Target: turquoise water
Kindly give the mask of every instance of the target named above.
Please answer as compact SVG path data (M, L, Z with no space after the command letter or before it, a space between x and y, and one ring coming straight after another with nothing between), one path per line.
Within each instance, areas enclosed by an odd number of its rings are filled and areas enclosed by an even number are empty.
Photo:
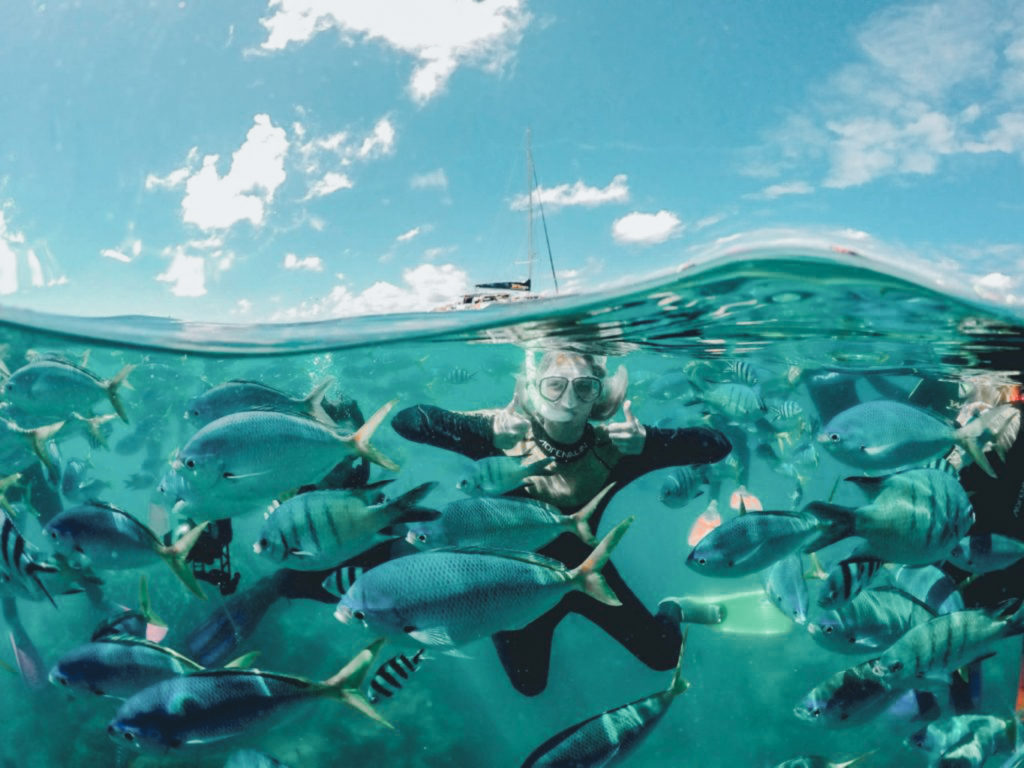
M79 491L127 510L163 534L172 518L158 486L176 452L195 431L183 415L189 399L228 379L254 379L300 397L330 375L336 380L327 398L353 397L366 415L393 398L401 408L422 402L461 412L507 405L527 349L568 348L609 355L609 369L626 365L633 411L643 424L698 425L707 409L693 379L725 377L729 362L744 361L755 368L765 398L798 402L807 416L806 434L818 426L805 383L815 373L829 372L861 380L857 391L867 400L892 391L911 393L920 381L964 381L982 374L1007 383L1024 357L1024 321L1009 312L938 291L866 261L822 252L753 252L620 291L522 307L274 327L205 327L147 318L69 319L5 311L3 360L12 371L47 353L81 364L103 379L134 364L122 397L129 421L105 424L105 445L92 446L80 429L56 433L59 462L86 461L89 477L104 484ZM538 744L574 722L668 687L672 673L649 670L600 629L573 614L556 631L549 685L539 697L524 698L509 686L489 640L469 644L463 658L433 653L397 695L377 708L395 727L391 731L330 700L313 702L298 718L209 746L187 746L161 756L116 747L105 728L120 702L52 687L28 688L15 672L3 672L1 766L222 765L233 748L263 749L290 766L369 765L518 765ZM832 654L815 643L804 628L771 613L760 633L756 621L741 632L695 625L690 630L683 671L691 685L627 764L636 765L770 766L800 754L822 753L837 761L877 749L864 766L926 765L925 756L900 743L916 727L881 719L841 731L818 728L793 717L793 706L809 689L836 671L868 658ZM758 574L730 580L710 578L686 569L687 535L713 491L676 510L662 505L658 493L670 470L657 470L621 489L604 516L599 535L630 514L637 518L613 557L627 583L651 610L667 595L726 596L762 590ZM322 681L375 638L361 627L338 623L329 604L281 599L237 651L260 651L257 667ZM88 638L103 614L81 593L17 603L19 617L47 665ZM401 466L395 485L401 492L427 480L439 482L425 503L433 508L462 497L454 486L467 461L439 449L405 441L385 424L373 443ZM717 492L723 518L731 518L730 497L744 468L748 487L767 509L793 509L795 480L778 472L756 447L775 438L739 425L750 441L749 466L728 468ZM166 567L147 568L153 610L170 625L166 643L184 652L187 635L223 598L210 585L205 603L189 595ZM1018 641L1007 639L987 662L981 710L1005 717L1014 705ZM243 590L274 570L250 549L263 519L254 513L235 519L231 557ZM39 526L56 510L18 484L6 495L19 500L17 524L28 540L47 551ZM819 450L818 461L803 477L802 500L827 499L850 470ZM137 606L139 571L101 571L104 595L123 606ZM853 504L856 492L843 488L835 500ZM396 476L374 466L371 481ZM0 472L29 471L36 460ZM15 665L9 642L0 659Z

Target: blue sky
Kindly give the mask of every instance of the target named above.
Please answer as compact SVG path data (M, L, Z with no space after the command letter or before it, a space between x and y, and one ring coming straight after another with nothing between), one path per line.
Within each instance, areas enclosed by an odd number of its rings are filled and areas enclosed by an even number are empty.
M475 0L272 0L75 3L8 1L0 36L3 89L0 118L0 303L54 312L99 315L136 313L231 322L314 320L355 314L428 309L480 281L524 278L526 248L524 135L528 127L561 288L582 291L673 267L707 246L762 228L831 232L863 250L918 258L938 274L961 275L984 297L1020 305L1024 291L1024 1L786 3L746 0L731 3ZM547 264L535 270L536 288L552 290Z

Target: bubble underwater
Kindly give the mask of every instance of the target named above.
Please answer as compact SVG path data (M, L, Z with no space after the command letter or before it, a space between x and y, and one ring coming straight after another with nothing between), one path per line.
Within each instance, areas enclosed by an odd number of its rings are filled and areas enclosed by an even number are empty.
M869 490L844 478L872 473L839 461L818 437L841 400L904 400L951 424L992 390L1014 401L1024 364L1024 319L1007 309L957 294L887 263L825 248L765 246L690 265L672 274L600 293L459 312L371 317L291 325L222 326L147 318L71 318L6 308L0 318L0 357L13 379L30 362L57 359L90 372L99 388L131 365L115 392L127 420L119 419L107 392L98 390L89 413L67 413L62 428L35 441L11 427L2 474L6 513L36 563L49 563L57 550L43 529L61 510L96 501L117 506L150 528L160 542L182 522L174 480L176 458L200 427L185 414L194 398L231 380L259 382L301 401L327 381L325 407L345 435L360 424L343 405L354 400L363 418L396 400L370 441L399 471L371 464L367 482L394 481L360 494L359 509L436 482L414 506L435 510L466 497L455 484L472 466L458 453L404 439L389 425L396 412L421 403L462 412L504 408L512 399L527 351L562 349L607 357L608 373L626 367L631 411L642 425L666 429L701 426L720 428L733 444L730 457L712 466L676 504L661 501L674 467L654 470L618 489L599 523L598 540L631 515L636 519L611 556L618 573L650 612L668 595L724 604L722 624L689 624L682 674L690 684L625 762L630 765L772 766L799 755L824 754L837 763L874 751L863 766L926 765L926 755L903 744L922 725L889 712L837 730L794 716L794 708L811 689L841 670L879 655L831 652L767 596L764 570L734 578L710 577L686 566L689 536L711 504L725 521L760 510L796 512L813 500L856 508L868 503ZM601 628L573 612L555 630L547 688L537 696L523 696L510 685L489 639L476 640L450 654L430 650L407 668L393 696L376 697L374 707L393 729L322 695L280 720L260 719L229 739L153 752L115 743L106 730L122 702L46 681L49 669L119 610L149 611L149 637L210 668L255 651L254 669L325 682L379 636L358 621L338 622L333 602L305 599L276 571L283 563L254 551L272 496L209 519L230 518L231 544L194 569L207 600L191 595L173 569L161 564L86 572L73 548L59 564L78 575L38 573L48 593L27 595L10 587L25 580L4 537L3 630L0 766L223 766L235 750L260 750L289 766L370 765L521 765L539 744L585 719L663 691L672 683L672 670L651 670ZM1002 638L985 661L975 712L1008 717L1014 708L1021 641ZM821 611L816 597L825 584L804 554L810 624ZM7 387L2 418L19 430L33 425ZM361 690L385 661L417 649L388 642L373 660ZM827 571L849 553L840 541L815 556ZM993 438L987 446L996 475L1013 471ZM718 387L745 387L754 393L750 405ZM990 508L975 500L976 526L985 527ZM980 469L950 442L967 465L961 477ZM219 519L206 539L226 535ZM214 570L230 571L219 588ZM621 408L606 421L625 421ZM297 488L282 488L282 503Z

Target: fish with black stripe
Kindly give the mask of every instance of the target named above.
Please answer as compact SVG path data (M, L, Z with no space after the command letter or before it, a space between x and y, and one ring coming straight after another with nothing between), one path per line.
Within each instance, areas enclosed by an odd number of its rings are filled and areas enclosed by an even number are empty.
M323 589L335 597L340 598L350 589L355 580L365 572L365 569L359 566L354 566L348 565L339 567L329 573L322 583Z
M874 576L884 564L882 560L870 557L855 557L847 558L841 561L829 572L826 583L819 597L818 604L824 608L838 608L847 604L869 584Z
M426 648L421 648L414 655L399 654L384 662L377 670L371 679L367 693L367 698L371 704L378 703L382 698L390 699L403 687L404 683L412 673L419 669L423 661L429 659L425 656Z
M45 598L54 603L52 596L40 579L40 573L56 573L59 569L54 565L44 561L37 548L25 539L6 513L0 511L0 555L3 561L0 570L0 593L36 601Z

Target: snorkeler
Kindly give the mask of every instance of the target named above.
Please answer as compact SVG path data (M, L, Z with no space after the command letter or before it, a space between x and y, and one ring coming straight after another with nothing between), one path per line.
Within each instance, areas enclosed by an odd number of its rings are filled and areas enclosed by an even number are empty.
M634 417L629 400L624 402L627 378L624 366L609 378L603 357L564 351L547 351L536 364L528 353L525 376L518 378L514 399L505 409L469 413L453 412L429 405L417 405L399 412L391 424L405 438L454 451L475 460L492 456L511 455L526 464L549 459L545 473L527 478L525 487L512 492L549 503L568 515L578 510L607 485L615 483L588 521L595 533L612 495L633 480L653 470L679 465L718 462L730 452L730 443L720 432L707 428L662 429L643 425ZM665 598L653 616L630 590L611 563L602 572L621 605L612 608L581 592L570 592L557 606L521 629L496 633L492 640L513 686L524 695L535 696L546 688L553 635L558 624L570 613L579 613L605 630L643 663L655 670L671 670L679 659L682 620L715 623L722 618L716 606L698 606L682 598ZM538 552L574 568L586 559L591 550L576 534L564 533ZM590 423L609 419L622 405L626 420L605 425Z

